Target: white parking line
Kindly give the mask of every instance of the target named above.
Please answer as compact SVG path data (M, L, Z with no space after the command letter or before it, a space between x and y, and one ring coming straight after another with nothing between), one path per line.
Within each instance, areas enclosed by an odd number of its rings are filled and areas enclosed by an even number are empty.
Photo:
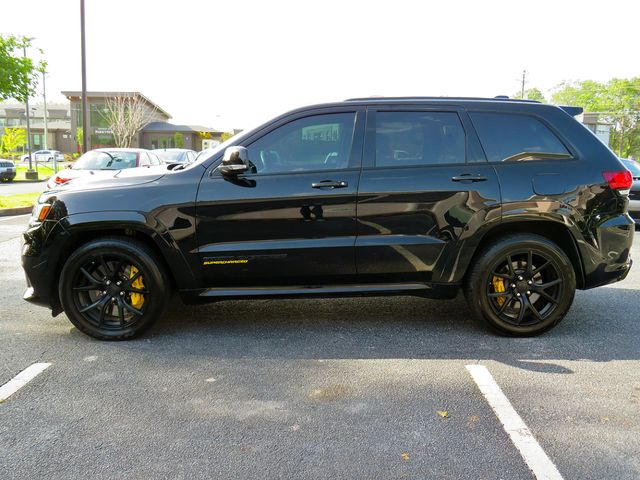
M552 461L546 454L522 419L515 410L508 399L497 384L486 367L481 365L465 365L483 395L491 407L523 458L538 480L559 480L563 478Z
M0 387L0 403L4 402L8 398L13 394L23 387L30 381L51 365L50 363L35 363L25 369L4 385Z
M17 218L27 217L31 215L30 212L29 214L17 215L5 217L0 217L0 222L5 221L13 220Z

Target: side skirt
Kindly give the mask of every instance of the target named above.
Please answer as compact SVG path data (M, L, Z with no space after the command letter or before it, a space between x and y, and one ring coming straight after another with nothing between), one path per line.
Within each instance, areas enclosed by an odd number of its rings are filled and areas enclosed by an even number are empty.
M194 291L180 291L184 303L205 303L225 299L270 298L308 298L312 297L325 298L409 295L438 299L450 299L455 298L461 285L455 284L398 283L388 284L367 284L290 286L212 288Z

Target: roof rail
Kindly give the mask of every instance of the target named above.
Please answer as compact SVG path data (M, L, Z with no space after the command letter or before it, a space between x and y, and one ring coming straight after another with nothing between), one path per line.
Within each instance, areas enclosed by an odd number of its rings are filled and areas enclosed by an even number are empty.
M457 97L435 96L412 96L390 97L377 96L367 97L358 97L345 99L344 102L369 101L384 101L423 100L441 100L464 101L472 101L476 100L493 101L497 100L502 101L511 101L533 103L540 103L539 101L526 99L512 99L507 96L500 95L493 98L485 97Z

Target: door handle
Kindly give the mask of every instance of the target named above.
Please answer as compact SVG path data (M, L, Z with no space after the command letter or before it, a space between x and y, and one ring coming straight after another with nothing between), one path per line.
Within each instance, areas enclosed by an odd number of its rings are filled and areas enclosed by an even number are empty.
M477 175L467 174L460 174L462 175L454 176L450 179L455 182L473 182L486 181L487 177L482 176L478 174Z
M311 184L312 188L325 189L345 188L349 184L345 181L340 181L324 180L319 182L313 183Z

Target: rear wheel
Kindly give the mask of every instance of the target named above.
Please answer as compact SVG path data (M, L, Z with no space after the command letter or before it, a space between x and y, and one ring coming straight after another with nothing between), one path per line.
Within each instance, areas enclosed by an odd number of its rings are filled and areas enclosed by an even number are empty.
M95 338L107 340L120 340L136 336L151 326L162 314L165 309L169 292L166 276L160 263L153 253L142 243L130 239L120 238L109 238L90 242L82 246L72 254L63 267L59 285L59 293L63 308L69 319L78 329Z
M543 237L530 234L519 234L509 236L494 243L479 254L467 279L465 294L470 307L493 329L500 333L515 336L531 336L541 334L559 323L565 316L573 301L576 285L575 274L572 264L564 252L554 243Z

